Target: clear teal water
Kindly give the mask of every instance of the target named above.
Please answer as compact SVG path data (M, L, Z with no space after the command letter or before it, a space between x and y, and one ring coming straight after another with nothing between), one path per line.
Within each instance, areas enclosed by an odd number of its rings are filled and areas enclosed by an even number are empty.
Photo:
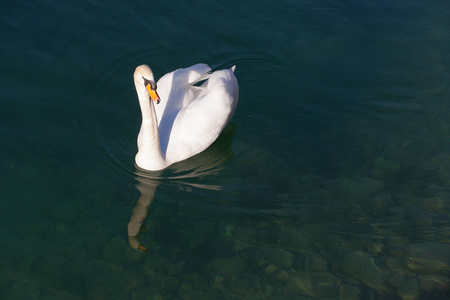
M445 1L321 1L285 0L212 3L201 1L103 2L95 1L5 1L0 6L0 171L0 299L447 299L450 295L450 128L448 116L450 105L450 4ZM132 79L134 68L143 62L152 66L156 76L200 62L208 63L215 69L237 65L236 75L240 86L240 101L232 121L218 141L204 153L157 174L137 171L134 162L140 113Z

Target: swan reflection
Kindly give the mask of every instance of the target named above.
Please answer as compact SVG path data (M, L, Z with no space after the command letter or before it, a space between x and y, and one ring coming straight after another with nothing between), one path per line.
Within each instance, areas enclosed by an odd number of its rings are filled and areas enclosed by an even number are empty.
M231 144L235 131L236 125L230 124L225 129L220 137L213 145L203 152L185 161L175 164L168 170L153 172L145 171L136 166L136 180L138 181L137 188L140 192L140 196L134 209L131 215L127 230L129 243L132 248L143 253L147 252L148 247L142 244L140 236L144 233L144 223L151 205L155 198L155 194L158 186L162 184L169 184L182 189L195 188L211 190L222 190L222 186L215 184L214 180L225 168L224 163L230 159L233 155L231 148ZM209 182L213 180L214 183Z
M149 208L154 199L156 189L159 184L157 180L151 180L149 179L144 181L139 178L140 182L137 187L141 194L134 209L129 222L128 227L128 239L130 246L134 249L144 253L146 252L148 248L140 243L140 234L143 227L143 223L148 213Z

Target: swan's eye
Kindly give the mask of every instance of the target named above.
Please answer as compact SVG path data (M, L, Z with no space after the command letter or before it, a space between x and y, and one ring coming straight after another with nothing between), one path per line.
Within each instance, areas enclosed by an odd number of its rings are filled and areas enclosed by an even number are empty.
M144 85L146 86L150 85L151 87L151 89L156 90L157 88L156 83L153 81L149 80L144 77L142 77L144 81Z

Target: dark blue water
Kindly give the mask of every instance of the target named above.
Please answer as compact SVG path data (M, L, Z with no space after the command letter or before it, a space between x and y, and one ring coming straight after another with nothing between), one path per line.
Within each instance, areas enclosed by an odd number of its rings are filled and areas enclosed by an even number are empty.
M443 1L316 1L288 0L211 3L196 1L136 1L131 3L88 1L5 1L0 4L0 169L0 299L447 299L450 295L450 125L448 117L450 106L450 3ZM140 112L132 77L135 66L149 63L158 79L165 73L200 62L208 63L214 70L235 65L241 93L236 113L218 141L204 153L161 172L145 173L135 168L136 140L140 125Z

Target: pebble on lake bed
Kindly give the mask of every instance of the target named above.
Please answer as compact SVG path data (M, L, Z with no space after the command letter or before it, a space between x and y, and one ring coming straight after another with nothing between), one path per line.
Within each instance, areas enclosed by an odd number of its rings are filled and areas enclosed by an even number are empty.
M386 290L386 283L388 279L389 275L388 270L377 264L374 258L368 253L360 251L356 251L349 254L342 260L341 264L342 268L345 273L362 282L375 289L380 290Z
M289 280L284 289L285 294L290 295L303 295L311 297L335 297L339 294L338 291L337 279L332 273L328 272L299 272Z
M407 262L408 268L415 272L426 273L433 273L450 274L450 245L442 243L434 242L427 242L423 243L414 243L407 246Z

